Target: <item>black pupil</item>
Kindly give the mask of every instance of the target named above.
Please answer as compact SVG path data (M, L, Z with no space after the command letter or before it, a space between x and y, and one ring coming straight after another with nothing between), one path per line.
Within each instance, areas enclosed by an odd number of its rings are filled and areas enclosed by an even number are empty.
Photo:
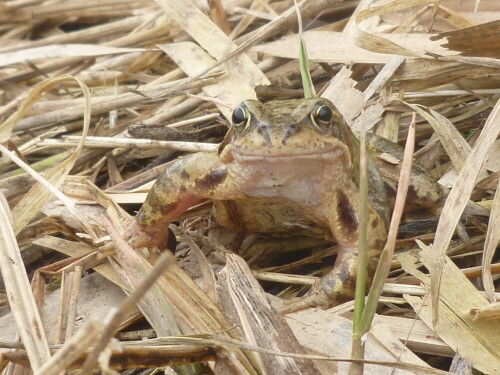
M241 124L247 121L247 117L246 112L241 106L239 107L237 107L234 111L232 117L233 124Z
M333 115L331 110L328 106L324 105L320 107L316 114L316 118L321 121L325 122L329 122L332 118L332 114Z

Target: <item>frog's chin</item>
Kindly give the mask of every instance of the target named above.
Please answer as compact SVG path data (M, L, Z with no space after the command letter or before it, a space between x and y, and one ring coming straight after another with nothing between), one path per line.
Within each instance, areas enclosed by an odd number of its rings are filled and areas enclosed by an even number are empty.
M228 172L234 183L238 186L238 190L250 197L263 198L285 198L305 206L312 206L320 204L318 200L323 194L316 191L339 184L345 184L351 177L352 172L349 155L347 155L340 150L330 150L319 153L276 155L250 155L233 152L233 160L228 165Z

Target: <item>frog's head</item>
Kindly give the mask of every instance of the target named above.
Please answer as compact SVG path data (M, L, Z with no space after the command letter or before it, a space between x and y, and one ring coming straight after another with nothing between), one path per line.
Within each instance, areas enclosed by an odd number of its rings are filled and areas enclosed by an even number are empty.
M235 160L247 160L267 158L298 157L331 159L331 153L336 152L340 149L349 151L353 149L350 129L337 109L329 99L319 98L276 101L265 103L255 100L246 100L235 109L232 116L232 127L230 136L221 150L221 160L226 163Z

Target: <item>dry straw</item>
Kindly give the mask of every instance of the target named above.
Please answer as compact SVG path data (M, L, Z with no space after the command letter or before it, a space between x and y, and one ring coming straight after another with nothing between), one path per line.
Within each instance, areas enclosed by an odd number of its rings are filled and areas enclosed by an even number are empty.
M102 322L110 310L117 309L153 267L145 258L158 256L154 249L115 252L108 233L119 243L117 232L123 234L154 180L177 158L192 152L216 152L228 128L232 109L245 99L271 100L303 97L299 61L299 38L296 9L292 1L220 1L166 0L76 1L5 1L0 18L0 188L7 201L2 204L1 267L11 311L0 318L1 368L28 364L35 372L54 373L82 367L84 359L73 363L50 360L50 355L86 355L104 326L83 337L81 328L93 320ZM446 368L450 356L488 374L500 369L499 325L496 286L500 269L494 255L499 239L500 118L498 114L500 68L498 34L500 5L496 2L413 0L343 2L332 0L298 1L314 90L333 101L354 130L362 127L404 145L416 112L414 161L426 167L445 189L445 199L416 213L411 211L414 175L410 179L409 197L395 244L395 257L387 256L389 278L378 286L382 297L369 305L378 312L366 340L365 374L389 374L394 367L417 373L440 373L416 354L434 354L433 364ZM186 211L172 229L177 235L178 266L173 263L149 292L139 289L143 302L127 310L114 333L145 317L150 331L131 332L137 341L121 349L112 341L97 362L101 368L121 370L171 366L181 373L259 374L264 373L347 373L349 364L334 359L350 360L352 301L326 311L310 310L281 317L253 277L263 279L266 290L282 298L293 297L301 285L311 285L337 252L337 246L324 239L318 226L318 237L230 236L215 225L208 201ZM398 181L403 157L380 149L373 158L386 178ZM232 244L239 249L252 269L227 254ZM191 335L187 337L140 341L143 336ZM64 348L53 346L54 338L66 342ZM25 349L13 342L18 332ZM63 281L61 290L45 287ZM90 357L88 370L95 365L95 357ZM218 272L227 257L227 269ZM31 289L26 275L33 275ZM325 355L305 354L311 350Z

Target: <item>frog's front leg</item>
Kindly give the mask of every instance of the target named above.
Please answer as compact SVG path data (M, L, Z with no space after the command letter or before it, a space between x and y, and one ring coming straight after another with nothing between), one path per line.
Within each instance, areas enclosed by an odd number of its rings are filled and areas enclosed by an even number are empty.
M229 199L236 195L236 190L228 177L228 172L225 164L221 163L216 153L203 153L199 152L177 160L168 167L155 183L140 210L127 230L126 237L133 248L146 247L150 248L155 247L161 249L165 248L168 240L168 225L174 219L199 201L205 199Z
M335 191L325 204L326 214L332 233L337 240L339 251L333 269L319 280L311 289L305 298L284 306L279 310L284 313L300 310L310 307L317 307L328 308L354 298L359 259L358 252L359 224L358 220L359 204L359 195L356 187L352 184L343 189ZM370 285L378 264L379 258L387 238L387 234L384 221L372 206L368 204L367 223L367 284Z

